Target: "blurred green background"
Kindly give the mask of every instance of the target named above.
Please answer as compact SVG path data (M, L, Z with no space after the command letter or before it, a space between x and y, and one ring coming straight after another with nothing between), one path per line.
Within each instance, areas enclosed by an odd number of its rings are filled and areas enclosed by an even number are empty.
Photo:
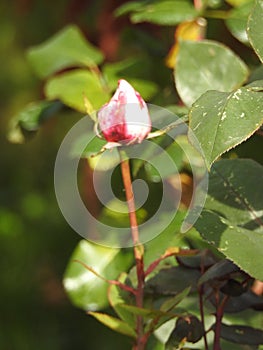
M6 136L11 118L16 114L29 102L41 98L41 82L36 79L26 60L25 51L28 47L42 42L69 23L75 23L81 27L96 44L97 20L102 10L107 8L110 2L60 0L56 1L24 0L16 1L0 1L0 25L1 29L0 40L1 53L0 60L1 77L0 81L1 97L0 139L1 157L0 220L0 262L1 270L0 293L0 349L6 350L99 349L119 349L130 348L129 340L111 331L86 315L84 311L75 308L69 301L63 289L62 282L63 274L69 258L80 237L70 229L60 212L56 202L53 186L53 168L58 147L66 132L77 118L73 112L68 112L51 121L28 142L21 145L9 143Z

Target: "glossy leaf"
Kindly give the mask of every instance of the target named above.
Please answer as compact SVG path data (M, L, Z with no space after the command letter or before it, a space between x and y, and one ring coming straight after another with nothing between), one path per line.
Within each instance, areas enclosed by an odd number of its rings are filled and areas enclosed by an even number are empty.
M229 49L225 46L216 42L205 40L200 42L188 41L181 41L180 46L175 73L175 77L176 87L179 94L184 103L189 107L195 101L204 93L209 90L217 90L227 92L229 92L243 84L247 78L248 74L248 69L244 62Z
M261 252L261 248L263 243L262 198L261 194L263 190L263 167L251 160L245 160L237 159L235 160L223 160L216 163L212 169L210 179L210 185L207 199L204 210L195 225L204 238L247 273L256 278L263 279L263 261Z
M208 169L212 164L220 155L244 141L254 133L260 126L263 122L263 82L262 80L243 87L231 93L215 91L208 91L195 102L190 112L190 127L196 136L203 151Z
M174 1L170 0L161 0L142 6L135 11L131 16L131 21L134 23L144 22L148 22L157 24L162 25L175 25L183 21L192 19L197 16L197 12L191 2L186 0L178 0Z
M117 332L134 338L136 337L136 334L134 330L125 322L119 319L103 313L93 312L89 312L89 315L93 316L95 318L100 322L104 324L104 325Z
M237 325L231 325L221 324L221 332L220 334L223 339L230 341L234 343L252 345L256 345L263 344L263 331L259 329L255 329L251 327L247 326Z
M88 42L78 28L73 25L69 25L45 42L37 46L31 48L28 52L28 59L36 73L41 78L45 78L55 73L56 72L66 68L80 66L93 67L103 62L103 54L96 48Z
M263 17L263 1L261 0L256 0L255 5L249 18L247 27L247 31L250 42L252 45L262 63L263 61L263 43L262 39Z
M66 105L83 113L87 113L85 99L89 101L89 113L93 112L100 108L102 105L108 101L110 97L108 93L104 91L104 90L98 77L87 70L77 69L49 79L45 87L45 91L46 95L49 100L59 99L61 101Z
M226 24L228 28L234 37L235 37L240 41L245 44L249 44L249 42L247 34L247 27L248 17L251 11L254 4L254 1L249 1L251 2L246 2L240 6L239 6L232 10L231 11L226 21Z
M116 279L120 273L124 271L130 267L132 260L132 256L128 253L124 253L119 249L108 248L90 243L89 241L81 240L72 255L66 270L63 283L66 290L72 302L77 306L86 310L98 310L107 306L108 304L107 292L109 284L96 276L77 261L76 260L80 261L91 267L102 276L107 279Z

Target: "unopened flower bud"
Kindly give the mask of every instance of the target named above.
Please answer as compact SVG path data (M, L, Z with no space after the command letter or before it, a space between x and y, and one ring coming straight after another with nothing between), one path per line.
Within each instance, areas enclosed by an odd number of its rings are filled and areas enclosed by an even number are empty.
M118 87L111 100L100 109L98 113L98 120L99 126L104 137L109 142L114 142L124 144L128 144L139 143L146 138L151 129L151 122L147 106L145 102L140 95L126 80L121 79L118 83Z

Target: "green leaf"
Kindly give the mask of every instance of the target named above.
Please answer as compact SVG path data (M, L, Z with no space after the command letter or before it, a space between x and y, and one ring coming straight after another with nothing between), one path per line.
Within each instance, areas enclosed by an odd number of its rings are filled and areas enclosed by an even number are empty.
M93 131L91 132L87 131L87 133L76 139L76 140L73 144L71 149L71 153L70 153L72 157L79 157L88 158L92 155L96 154L97 153L106 145L107 141L96 136L94 132Z
M66 290L71 300L76 306L84 309L85 310L98 310L106 307L108 304L107 292L109 284L96 276L75 260L78 260L93 268L98 273L106 279L116 279L120 273L127 270L131 266L132 258L131 252L125 253L119 249L108 248L90 243L90 242L84 240L80 241L72 255L65 273L63 282Z
M201 339L204 333L204 331L203 326L201 322L197 317L192 315L188 315L188 316L178 318L175 328L171 334L166 344L166 349L168 350L177 349L177 345L178 347L186 341L194 343Z
M189 293L190 293L191 287L189 286L181 292L177 294L177 295L172 298L170 298L163 303L160 307L160 310L164 312L168 312L169 311L179 304L182 300L186 298Z
M45 78L55 73L56 72L66 68L79 66L92 67L103 62L103 54L88 42L78 28L74 25L69 25L42 44L34 47L29 50L27 55L30 63L38 76L41 78Z
M180 117L182 117L186 115L188 115L189 109L189 108L185 106L175 105L170 105L163 107L167 109L170 111Z
M183 165L184 158L184 154L182 148L175 142L165 149L165 151L157 155L153 158L153 162L152 164L149 162L145 164L145 168L147 175L150 180L154 182L158 182L162 181L168 177L174 175L180 171ZM164 170L161 175L157 169L162 169L162 166Z
M247 29L247 25L248 17L251 11L254 4L254 0L249 2L245 3L232 10L231 11L229 16L226 21L226 24L228 28L234 37L235 37L240 41L245 44L249 44L249 42L246 29Z
M244 227L248 229L261 231L263 227L262 217L263 199L261 195L263 192L263 166L252 160L246 159L235 159L231 160L225 159L215 163L211 171L209 179L209 187L207 199L205 205L206 209L219 213L234 224Z
M198 140L204 154L207 167L210 168L212 164L220 155L244 141L254 133L260 126L263 122L263 81L261 80L240 88L232 93L228 93L216 91L209 91L204 94L194 103L189 115L190 121L189 126Z
M226 259L223 259L212 266L202 275L198 282L199 285L210 281L216 279L222 280L228 278L230 274L239 271L239 268L234 264L230 261Z
M248 69L244 62L228 48L221 44L211 41L205 40L200 42L188 41L182 41L180 44L175 73L176 88L182 100L187 106L191 106L193 102L208 90L217 90L227 92L229 92L240 86L246 81L248 74Z
M134 301L132 296L126 291L125 291L118 286L116 285L111 285L109 288L108 292L108 296L109 302L111 306L120 318L133 328L135 327L135 324L136 320L134 316L135 315L121 306L127 302L132 303L132 301ZM118 280L122 283L127 283L127 274L123 272Z
M181 266L173 266L173 267L161 269L156 275L147 281L146 286L146 290L145 288L147 294L162 295L176 295L182 292L187 288L191 287L192 290L196 289L197 283L201 275L200 271L186 268Z
M209 190L207 200L205 204L205 209L197 221L194 225L204 238L214 246L243 270L252 276L259 279L263 280L263 261L261 252L261 248L263 243L263 226L262 213L263 201L262 197L263 189L263 167L252 160L246 160L236 159L234 160L222 160L216 163L212 168L209 182Z
M228 300L224 308L224 312L227 313L233 313L240 312L249 308L251 308L255 310L261 310L262 312L263 306L263 297L253 293L251 290L249 290L245 292L238 296L231 297L228 297Z
M31 136L33 132L37 131L43 122L54 115L62 106L60 102L37 101L39 102L34 102L29 104L17 115L14 118L11 122L11 127L8 136L9 141L16 143L21 143L25 141L26 136Z
M132 1L125 3L119 7L114 11L114 15L117 17L122 16L130 12L134 11L138 9L142 6L143 1Z
M89 101L90 109L89 113L96 110L109 100L110 97L108 93L104 90L98 77L87 70L77 69L49 79L45 87L45 94L49 100L59 99L66 105L83 113L87 113L85 105L85 98Z
M221 332L220 334L223 339L230 341L234 343L252 345L256 345L263 344L263 332L262 330L253 328L248 326L238 325L231 325L221 324ZM212 327L215 328L215 326Z
M96 171L106 171L115 167L119 164L120 160L118 152L116 148L104 151L102 154L97 155L101 150L108 142L104 139L97 137L93 131L91 132L87 131L87 133L76 139L72 146L70 154L73 157L78 157L87 158L90 165L92 169L96 169ZM95 154L97 156L90 157Z
M252 46L257 54L262 63L263 61L263 43L262 39L263 31L263 1L261 0L257 0L249 18L247 28L248 37Z
M242 6L242 5L251 1L252 0L227 0L225 1L231 5L231 6L236 7Z
M97 320L105 325L111 329L117 332L131 337L136 338L136 334L134 330L125 322L119 319L106 314L94 312L89 312L89 316L90 315L97 319Z
M198 13L195 9L191 2L186 0L174 0L176 1L168 0L159 0L141 7L137 8L135 12L131 16L131 21L134 23L144 22L148 22L161 25L175 25L181 22L186 20L190 20L196 17Z
M175 218L171 224L167 226L163 232L160 231L159 235L153 239L148 241L145 245L145 253L144 258L145 266L148 267L153 261L157 259L170 247L175 247L177 246L185 248L189 248L189 245L186 238L187 238L185 234L181 234L180 231L181 225L185 218L185 213L180 211L179 210L176 214ZM147 231L143 229L141 232L142 235L147 235L149 230L149 236L153 229L156 229L156 222L154 227L149 227ZM166 217L159 217L159 223L163 220L166 221ZM191 231L196 230L192 229Z
M158 85L152 81L152 72L154 68L152 63L150 59L145 57L138 57L134 58L129 58L122 61L111 63L106 63L103 67L102 71L103 75L107 82L107 84L112 91L115 91L119 79L125 79L133 86L135 90L139 92L143 99L148 100L152 98L159 90Z
M201 249L197 254L188 256L189 255L183 256L185 255L179 256L181 255L176 256L176 259L179 264L183 266L195 269L201 269L205 268L206 269L216 263L217 261L211 250L205 249Z
M126 310L135 315L139 315L149 319L151 319L155 317L158 317L166 315L166 312L158 310L150 309L134 306L135 305L120 304L120 307Z

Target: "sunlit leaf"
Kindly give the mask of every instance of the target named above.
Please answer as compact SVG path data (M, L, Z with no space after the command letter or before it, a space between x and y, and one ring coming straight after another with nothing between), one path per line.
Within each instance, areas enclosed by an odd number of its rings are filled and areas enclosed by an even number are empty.
M247 34L247 25L248 17L254 4L254 0L249 2L245 3L242 5L237 7L232 10L231 11L226 21L226 24L231 33L240 41L245 44L249 44L249 42Z
M248 21L247 30L248 35L250 42L251 43L261 62L263 62L263 43L262 39L263 29L263 1L261 0L257 0Z
M79 70L74 70L49 79L45 87L45 91L46 95L49 100L59 99L61 101L66 105L83 113L86 113L85 99L90 102L90 112L96 111L98 109L105 103L110 99L109 93L104 90L98 77L90 72L86 70L78 69Z
M104 324L104 325L117 332L134 338L136 337L136 334L134 330L125 322L119 319L103 313L93 312L89 312L89 315L93 316L95 318L100 322Z
M98 310L107 306L108 304L107 292L109 284L96 276L76 260L80 261L93 268L98 273L105 278L110 279L116 279L120 273L128 269L131 264L132 258L131 252L124 253L120 249L108 248L90 243L89 241L81 240L72 255L66 270L63 283L66 290L72 302L77 306L86 310Z
M118 17L126 14L130 12L134 11L138 9L142 6L143 2L144 1L130 1L123 4L114 11L115 16Z
M176 87L181 98L187 106L191 106L193 102L197 100L202 94L209 90L217 90L227 92L229 92L243 84L247 78L248 74L248 69L244 62L226 46L216 42L206 40L197 42L191 41L181 41L180 46L179 53L177 57L177 63L175 73L175 77Z
M206 20L203 18L198 18L192 21L186 21L179 24L176 28L174 36L175 38L175 42L173 46L170 50L167 57L166 58L166 65L170 68L175 68L177 56L179 51L180 40L198 41L204 38L204 35L206 27Z
M226 2L230 4L230 5L234 7L238 7L243 5L251 1L252 0L226 0Z
M231 93L215 91L208 91L195 102L190 112L190 127L196 136L203 151L208 168L210 168L212 164L220 155L244 141L254 133L260 126L263 122L263 82L262 80L240 88Z
M37 46L31 48L28 52L28 58L37 75L41 78L45 78L50 75L56 72L66 68L80 66L92 67L99 64L103 61L103 54L96 48L89 43L77 27L73 25L69 25L45 42Z
M134 23L145 22L149 22L162 25L175 25L183 21L187 20L191 20L197 16L197 12L191 2L186 0L178 0L174 1L170 0L161 0L136 8L135 12L131 14L131 21Z

